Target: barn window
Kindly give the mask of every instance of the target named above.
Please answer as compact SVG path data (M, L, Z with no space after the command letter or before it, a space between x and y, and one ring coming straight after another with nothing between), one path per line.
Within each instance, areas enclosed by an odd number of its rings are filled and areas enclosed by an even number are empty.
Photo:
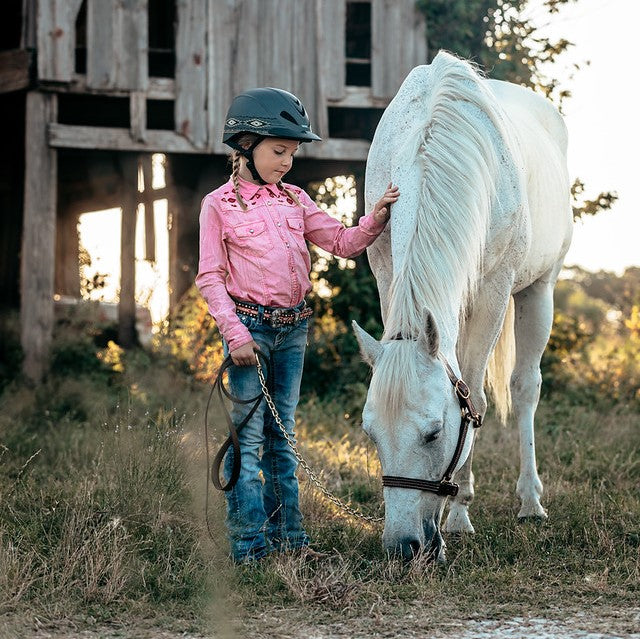
M68 94L60 93L58 97L58 123L65 124L100 127L130 128L130 122L129 99L124 97L117 97L101 95L79 94Z
M174 119L174 101L170 100L155 100L147 99L146 103L147 113L147 119L146 124L148 129L170 130L174 130L175 126Z
M149 35L148 68L150 77L175 77L175 43L176 5L175 0L149 0L148 10L149 24Z
M351 1L346 3L346 35L345 39L346 69L346 84L350 86L371 86L371 5L370 1Z
M331 138L353 139L372 140L375 130L384 110L381 108L357 108L329 107L329 134Z
M75 72L79 74L85 74L87 66L87 5L86 0L83 0L75 21L75 32L76 36L75 49Z

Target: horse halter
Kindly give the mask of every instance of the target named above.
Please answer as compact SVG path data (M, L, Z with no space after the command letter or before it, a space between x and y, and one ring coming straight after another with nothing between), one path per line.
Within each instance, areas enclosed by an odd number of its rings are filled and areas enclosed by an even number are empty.
M382 486L413 489L434 493L440 496L456 496L460 486L451 480L462 453L468 430L469 424L473 424L474 429L482 426L482 417L476 410L471 400L469 387L462 379L458 378L448 362L443 355L438 355L454 388L461 410L461 424L456 448L452 459L441 480L437 481L419 479L396 476L382 475ZM392 339L402 339L401 335Z

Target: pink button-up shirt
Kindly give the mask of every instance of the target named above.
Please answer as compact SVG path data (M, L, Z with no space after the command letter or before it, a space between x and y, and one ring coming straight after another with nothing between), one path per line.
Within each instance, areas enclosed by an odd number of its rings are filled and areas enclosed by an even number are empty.
M259 186L239 178L240 193L248 208L244 212L237 200L232 180L204 197L200 214L200 261L196 283L231 351L252 340L250 333L237 316L233 298L260 305L286 308L299 304L311 288L309 276L311 265L305 239L337 256L346 258L358 255L375 240L385 226L377 223L371 214L361 217L358 226L347 228L319 208L304 190L292 185L286 185L298 198L305 208L299 206L275 185Z

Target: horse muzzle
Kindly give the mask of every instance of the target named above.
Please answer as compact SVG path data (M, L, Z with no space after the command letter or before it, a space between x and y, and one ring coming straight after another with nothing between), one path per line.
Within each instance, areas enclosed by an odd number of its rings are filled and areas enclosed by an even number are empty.
M439 530L432 521L424 523L422 534L418 535L398 535L389 534L385 531L383 535L383 544L385 549L389 556L407 561L420 557L424 558L429 562L434 561L441 563L445 563L445 545Z

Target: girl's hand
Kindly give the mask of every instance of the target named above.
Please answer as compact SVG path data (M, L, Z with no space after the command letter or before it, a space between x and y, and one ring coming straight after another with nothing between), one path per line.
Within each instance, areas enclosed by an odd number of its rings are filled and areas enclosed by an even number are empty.
M390 209L392 204L397 201L397 200L400 195L399 189L390 182L385 192L380 200L375 205L373 211L373 216L376 222L380 224L383 224L387 222L390 216Z
M240 366L247 366L254 365L256 361L254 352L261 350L258 344L253 340L250 342L245 344L230 352L230 355L234 364Z

